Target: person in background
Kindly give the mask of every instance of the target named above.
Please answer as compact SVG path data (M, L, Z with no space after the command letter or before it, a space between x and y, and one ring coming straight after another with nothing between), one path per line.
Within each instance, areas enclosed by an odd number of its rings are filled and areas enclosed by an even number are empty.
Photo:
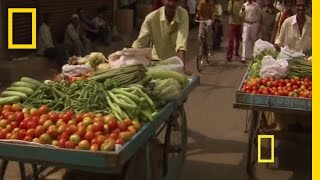
M219 2L219 0L216 0L214 14L213 31L213 49L220 49L221 44L223 35L223 27L221 19L222 13L223 13L222 6Z
M275 19L278 12L279 12L273 5L273 0L266 0L266 4L267 6L262 9L261 14L261 22L260 20L261 28L261 38L263 41L267 41L273 43L272 41L272 37L275 23Z
M278 12L275 19L275 22L272 36L271 43L274 43L275 40L278 36L280 32L281 27L283 23L286 19L294 14L292 7L292 0L285 0L283 1L284 5L284 11L282 12Z
M189 15L189 25L190 29L194 27L195 25L194 18L195 20L196 14L196 0L187 0L188 11Z
M198 9L198 13L196 19L198 19L202 21L207 21L205 22L200 22L199 24L199 28L198 39L200 43L201 41L201 40L205 33L206 33L206 44L213 49L213 27L212 27L214 19L214 9L215 11L214 1L212 0L200 0L200 1L197 8ZM210 55L210 50L209 53Z
M312 24L311 17L307 15L306 14L307 6L307 2L304 0L297 0L296 3L296 13L295 15L288 18L283 22L279 35L276 40L275 42L275 46L277 50L280 50L280 47L288 46L290 50L292 50L305 53L311 50L312 46Z
M265 0L256 0L253 2L257 2L260 8L262 9L262 8L266 7L266 5Z
M277 10L278 8L278 11L283 12L284 12L285 9L284 6L283 0L276 0L274 4L274 8L275 6Z
M158 9L164 5L163 1L165 0L154 0L152 8L153 11Z
M92 21L86 14L85 10L83 8L79 8L77 11L77 13L80 19L80 24L81 28L85 33L85 34L92 42L96 41L99 37L99 30L95 28L95 27Z
M71 22L68 25L65 32L64 41L65 47L68 53L68 55L69 57L73 55L80 56L85 56L89 51L89 41L85 36L85 35L82 30L81 32L80 23L80 19L78 15L77 14L73 14L71 18Z
M185 64L185 53L187 49L187 42L189 30L189 18L188 13L183 7L177 6L178 0L164 0L164 6L154 11L147 15L141 27L140 33L137 39L133 42L132 47L135 48L144 48L152 46L152 58L156 60L164 60L174 56L178 56Z
M231 61L234 54L236 57L240 57L239 54L239 50L241 38L241 33L242 19L239 14L241 7L243 3L243 0L229 0L228 5L229 20L228 31L228 47L226 55L226 59L229 61Z
M280 47L288 46L292 50L299 52L305 53L307 55L311 55L312 45L312 21L310 16L306 15L307 3L305 0L296 0L296 14L286 19L283 24L281 28L280 33L277 39L276 38L275 46L277 50L280 50ZM311 129L312 125L312 115L301 115L297 114L293 115L292 114L284 113L265 112L266 119L267 125L275 127L274 130L287 131L295 130L307 129Z
M105 8L98 8L97 13L97 15L92 21L93 24L96 30L97 28L99 32L99 40L101 40L105 45L109 45L109 42L111 34L111 29L108 25L106 19L105 10L106 12Z
M55 61L57 68L61 68L61 67L66 61L66 57L63 45L55 44L53 40L51 32L49 19L50 15L48 14L43 14L42 18L41 16L42 23L40 27L38 32L38 36L37 41L38 39L37 46L37 54L41 56L44 56L50 59L55 59Z
M246 63L246 60L252 59L253 53L253 49L255 41L258 39L260 28L261 10L258 4L252 0L247 0L242 6L239 15L243 18L244 22L243 26L242 41L243 44L242 49L242 63Z

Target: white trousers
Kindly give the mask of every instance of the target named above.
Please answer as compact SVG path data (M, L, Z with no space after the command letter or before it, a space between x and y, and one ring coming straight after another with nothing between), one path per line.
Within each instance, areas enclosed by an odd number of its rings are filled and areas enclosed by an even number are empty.
M206 21L208 22L200 22L199 26L199 30L198 37L199 42L201 42L201 36L204 36L206 32L206 40L207 46L212 46L213 44L213 40L212 33L213 35L212 26L213 22L210 20Z
M242 40L242 60L247 60L252 58L253 54L253 50L255 41L258 39L258 33L257 35L259 28L259 23L254 23L252 24L248 23L244 23L243 27Z

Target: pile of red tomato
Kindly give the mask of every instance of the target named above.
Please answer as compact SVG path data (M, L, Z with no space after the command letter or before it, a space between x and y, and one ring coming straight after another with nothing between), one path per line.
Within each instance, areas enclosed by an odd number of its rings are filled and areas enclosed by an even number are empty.
M19 104L18 104L0 106L0 139L22 140L26 141L52 145L63 148L96 151L114 151L116 144L122 145L131 139L134 134L141 128L141 124L137 121L132 121L129 119L122 121L117 121L115 117L111 115L106 115L91 113L85 113L75 114L71 111L60 113L49 110L48 106L44 105L37 109L35 108L30 109L24 108Z
M312 98L312 80L309 78L304 78L294 77L296 78L289 79L285 79L265 78L253 78L245 80L242 87L241 91L244 92L254 94L262 94L267 95L286 96L294 97L307 98Z

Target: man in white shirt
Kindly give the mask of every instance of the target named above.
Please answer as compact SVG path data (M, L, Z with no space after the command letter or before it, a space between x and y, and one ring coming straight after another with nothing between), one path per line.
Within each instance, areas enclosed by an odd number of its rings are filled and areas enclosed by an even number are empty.
M242 47L242 63L245 63L247 59L248 60L252 58L253 54L253 49L255 41L258 39L259 32L260 30L260 26L261 10L258 4L252 0L247 0L243 5L240 11L240 17L242 17L244 21L243 27L242 42L243 46Z
M307 16L306 13L307 8L307 4L305 0L297 0L296 3L296 15L290 17L285 20L281 28L279 35L275 41L275 45L278 50L280 50L280 47L288 46L290 50L294 50L298 52L305 52L303 53L310 51L312 48L312 26L311 17Z
M42 17L42 23L39 29L38 34L37 50L37 54L41 56L44 56L50 59L55 59L57 67L60 68L66 61L66 56L65 54L63 45L56 44L56 46L54 43L51 32L48 19L49 19L49 14L44 14Z

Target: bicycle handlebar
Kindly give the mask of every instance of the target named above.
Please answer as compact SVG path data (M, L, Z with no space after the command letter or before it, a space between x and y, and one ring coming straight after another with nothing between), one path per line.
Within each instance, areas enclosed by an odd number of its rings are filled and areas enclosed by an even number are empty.
M211 20L198 20L196 19L193 21L198 22L214 22Z

